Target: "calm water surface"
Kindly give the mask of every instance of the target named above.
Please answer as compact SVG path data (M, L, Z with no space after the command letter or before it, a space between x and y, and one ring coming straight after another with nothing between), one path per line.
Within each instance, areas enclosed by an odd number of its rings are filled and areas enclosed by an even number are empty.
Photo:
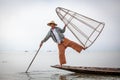
M52 68L49 66L59 64L58 56L59 55L55 53L57 52L51 52L43 53L45 52L39 53L34 62L31 66L29 72L27 73L25 73L26 70L35 53L36 52L1 52L0 55L0 80L120 80L120 76L102 75L84 74L81 73L81 74L69 72L57 69ZM119 64L117 62L118 59L116 59L120 57L119 56L117 53L113 58L113 54L110 54L108 57L107 53L106 53L103 58L103 53L97 53L96 55L93 53L86 54L88 53L81 54L69 53L71 54L66 54L67 64L68 65L85 66L89 66L110 67L115 67L119 68ZM96 56L99 56L97 59Z

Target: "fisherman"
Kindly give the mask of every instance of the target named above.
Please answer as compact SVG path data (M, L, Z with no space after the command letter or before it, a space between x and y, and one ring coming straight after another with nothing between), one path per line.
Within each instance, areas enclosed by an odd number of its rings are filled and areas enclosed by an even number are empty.
M66 28L67 25L65 25L63 29L62 29L58 27L55 27L58 25L53 21L52 21L47 24L47 25L51 27L50 31L48 33L45 38L41 41L40 46L40 48L43 44L45 42L51 37L52 38L54 42L58 44L59 53L59 57L60 65L62 68L62 64L66 64L65 51L66 48L69 47L74 48L72 49L76 50L79 54L83 48L84 51L86 49L84 48L80 45L75 42L72 41L66 38L63 33L65 32Z

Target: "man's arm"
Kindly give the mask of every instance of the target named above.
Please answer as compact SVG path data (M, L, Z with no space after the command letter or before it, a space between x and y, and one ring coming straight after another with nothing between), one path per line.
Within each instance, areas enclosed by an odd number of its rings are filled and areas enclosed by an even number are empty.
M46 42L50 37L50 31L49 31L44 39L41 41L40 46L41 47L45 41Z
M67 25L65 25L63 29L61 31L63 34L65 32L66 28Z

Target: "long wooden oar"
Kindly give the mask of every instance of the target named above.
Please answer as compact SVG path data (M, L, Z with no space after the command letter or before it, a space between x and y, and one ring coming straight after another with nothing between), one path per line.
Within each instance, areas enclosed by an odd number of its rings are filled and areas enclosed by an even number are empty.
M36 53L29 65L25 73L27 73L29 69L37 55L41 47L40 46Z

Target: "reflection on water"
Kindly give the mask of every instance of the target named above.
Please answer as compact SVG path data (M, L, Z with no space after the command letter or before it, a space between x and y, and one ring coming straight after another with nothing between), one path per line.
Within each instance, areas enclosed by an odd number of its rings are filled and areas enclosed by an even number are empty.
M120 77L116 76L112 76L108 75L109 76L105 75L106 76L100 75L86 74L81 74L71 73L73 74L60 75L60 73L58 77L58 75L56 76L57 75L52 75L55 77L51 80L120 80Z
M106 75L100 75L90 74L86 74L80 73L82 74L78 73L65 73L67 74L61 73L57 73L54 71L44 71L42 72L35 72L25 73L19 74L22 76L26 76L27 78L27 80L120 80L120 76L116 76Z
M82 74L78 73L80 74L76 73L64 72L63 71L59 72L54 70L55 71L36 71L38 72L34 71L36 72L24 73L20 73L8 74L4 74L0 75L0 80L120 80L120 76L116 76L106 75L100 75L88 74L84 74L80 73Z

